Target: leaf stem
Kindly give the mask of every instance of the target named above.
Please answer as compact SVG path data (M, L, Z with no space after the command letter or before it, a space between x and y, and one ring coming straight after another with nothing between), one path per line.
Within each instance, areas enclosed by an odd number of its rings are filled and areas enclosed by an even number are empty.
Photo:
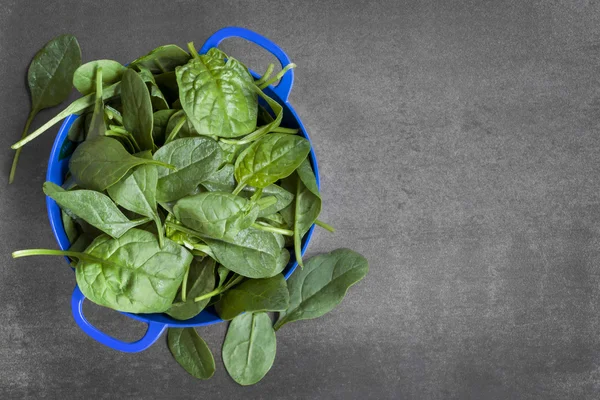
M261 89L263 89L274 83L278 81L284 76L287 71L296 67L296 64L292 63L286 65L281 71L272 78L262 83L261 85L256 85Z
M299 129L295 128L276 127L269 132L277 133L292 134L297 134L299 131Z
M190 55L195 59L200 59L200 57L193 43L194 42L191 42L187 43L187 46L190 51Z
M22 148L18 148L14 156L12 165L9 176L9 184L13 182L14 180L16 169ZM38 112L36 109L32 109L30 112L25 124L21 137L21 140L26 137L31 123Z
M185 116L175 125L175 126L165 141L165 145L170 142L176 137L183 125L187 120Z
M316 221L315 219L315 224L320 227L325 229L330 232L333 233L335 232L335 228L332 226L324 222L317 219Z
M203 295L199 296L194 299L194 302L198 302L208 298L210 298L214 296L224 292L244 279L244 277L240 275L238 275L233 278L226 284L223 286L217 288L210 292Z
M258 86L265 82L271 75L274 69L275 65L272 63L270 63L267 68L265 72L259 79L255 81L255 84Z
M187 296L187 282L189 274L189 266L185 273L183 278L181 292L181 296L182 302L186 302Z
M84 261L93 263L97 263L111 265L115 265L108 261L82 252L68 251L49 249L27 249L13 252L12 255L13 258L18 258L30 256L64 256L76 258L80 261Z
M290 230L279 228L274 227L270 225L267 223L260 221L259 221L251 225L253 226L254 228L268 232L276 233L281 234L287 236L293 236L294 232Z
M160 161L156 160L147 160L148 165L149 164L152 164L160 166L173 170L177 170L176 166L170 164L164 163Z
M246 185L246 183L240 182L237 186L232 193L234 195L238 195L243 189Z

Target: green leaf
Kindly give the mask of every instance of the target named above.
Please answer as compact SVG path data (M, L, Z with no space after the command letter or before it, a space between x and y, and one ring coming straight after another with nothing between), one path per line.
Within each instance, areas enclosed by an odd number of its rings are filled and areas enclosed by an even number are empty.
M144 82L138 73L131 69L127 69L123 75L121 83L121 99L123 107L123 123L126 130L131 132L141 150L154 150L154 145L152 137L153 123L153 117L152 104L149 93Z
M289 305L289 292L283 275L279 274L273 277L264 279L250 279L226 291L221 298L215 305L217 312L222 319L229 320L244 312L275 311L283 311L287 309Z
M121 63L111 60L95 60L82 65L75 70L72 81L75 88L83 95L87 95L96 91L95 86L97 68L101 67L103 72L102 77L103 86L108 86L120 81L126 69Z
M206 189L213 192L226 192L230 193L234 190L235 186L235 180L233 174L234 168L233 164L224 164L220 169L216 171L212 174L205 180L200 183Z
M348 289L365 277L369 269L367 260L359 254L349 249L337 249L330 253L317 256L308 260L303 269L297 269L287 281L290 297L290 306L285 312L281 312L275 326L276 330L288 322L317 318L332 310L342 301Z
M207 54L192 59L185 65L176 68L176 76L179 87L179 96L183 109L197 132L202 135L209 135L229 138L241 136L252 132L256 126L258 101L252 77L244 65L230 57L226 60L224 54L217 49L212 48Z
M280 235L251 228L238 232L235 238L219 240L204 238L203 239L214 254L217 261L230 270L244 276L251 278L266 278L271 277L281 272L282 268L281 263L283 241L280 239Z
M288 176L299 166L306 157L310 151L310 143L304 138L298 136L286 134L269 134L255 142L240 154L235 164L235 177L238 184L238 188L248 185L260 188L264 188L274 183L278 180Z
M211 378L215 371L215 363L210 349L194 328L169 328L168 333L168 345L171 352L175 359L188 373L197 378L203 380Z
M106 235L99 236L84 252L98 260L96 261L80 259L77 265L76 272L77 283L85 297L97 304L121 311L135 313L158 313L167 311L172 303L192 260L192 255L184 248L167 239L161 249L156 238L152 233L137 229L131 229L118 239L113 239Z
M204 235L214 239L233 238L242 230L246 229L254 223L258 215L259 208L255 203L235 195L223 192L206 192L179 199L173 208L173 212L176 218L184 225L195 230Z
M195 190L199 184L215 172L221 163L222 157L220 148L214 140L204 137L187 138L177 139L160 148L154 155L154 160L174 165L178 170L172 171L165 168L159 168L159 176L157 198L159 202L167 202L177 200L185 196Z
M164 233L161 221L157 211L156 192L158 177L157 166L145 164L134 168L133 172L107 189L109 196L120 206L135 213L151 218L156 224L159 240L161 244L163 243Z
M76 243L75 242L80 235L74 220L63 210L61 210L61 217L64 229L70 244Z
M102 87L103 71L102 67L98 67L96 71L96 80L95 105L90 124L87 131L86 139L88 139L100 136L104 136L106 133L105 112L104 108L104 104L102 98Z
M113 237L117 239L130 229L134 227L148 222L149 218L131 221L119 210L109 197L99 192L88 190L77 190L67 191L51 182L45 182L43 186L44 193L57 202L59 206Z
M261 380L271 368L275 358L276 348L276 339L270 318L267 313L247 313L235 317L229 326L222 350L222 359L229 374L239 385L252 385Z
M163 72L173 71L176 67L187 63L191 56L186 51L179 47L171 44L158 47L147 54L137 59L130 63L130 67L135 67L142 66L149 69L154 74Z
M274 196L277 201L276 203L266 208L260 210L258 216L263 217L277 212L287 207L294 200L294 195L285 189L274 184L272 184L262 189L262 197ZM239 194L240 196L249 198L256 192L256 188L246 186Z
M21 141L26 137L31 123L40 110L61 104L68 97L72 89L72 80L74 72L81 65L81 51L76 38L72 35L67 34L58 36L50 41L40 50L35 55L28 69L28 84L31 96L31 109L21 136ZM9 183L13 182L20 153L19 149L15 154L9 177Z
M98 137L86 141L79 145L73 154L69 164L69 168L75 180L81 187L91 189L98 191L103 191L120 180L133 167L144 164L149 164L164 165L163 163L133 156L128 153L118 140L106 137Z
M217 269L217 273L219 277L218 287L220 287L224 285L226 279L229 274L230 271L228 269L221 265L219 265Z
M195 258L190 267L187 283L186 298L185 303L182 298L180 290L173 304L166 313L172 317L179 320L186 320L194 317L200 313L208 304L210 297L195 303L194 299L213 290L215 286L215 277L214 273L215 265L215 261L208 257L206 257L200 261Z
M236 144L226 143L222 141L218 141L219 145L223 151L223 160L227 163L234 164L239 155L248 147L250 146L250 143L238 145Z
M169 109L168 103L157 84L153 75L150 70L142 66L138 66L139 74L143 81L145 82L150 95L153 110L164 110Z
M163 146L166 136L166 130L169 120L177 110L168 109L166 110L162 110L156 111L153 115L153 130L152 134L155 145L159 146Z

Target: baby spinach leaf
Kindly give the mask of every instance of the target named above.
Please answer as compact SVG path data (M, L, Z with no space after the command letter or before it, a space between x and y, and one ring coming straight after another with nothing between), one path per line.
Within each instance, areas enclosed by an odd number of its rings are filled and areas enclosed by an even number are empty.
M86 95L95 92L96 73L98 68L102 68L102 82L104 87L120 81L124 72L127 69L121 63L111 60L95 60L82 65L75 70L73 77L73 85L82 95Z
M242 230L246 229L252 225L257 218L259 209L256 204L245 199L225 192L205 192L198 194L185 197L178 200L173 209L174 215L182 224L191 228L206 236L216 239L228 238L232 239Z
M124 127L127 131L131 132L141 150L154 150L154 145L152 137L153 117L152 105L149 93L140 75L131 69L127 69L123 74L121 85L121 99L123 106L123 121Z
M228 269L221 265L219 265L217 269L217 273L219 278L218 287L222 287L225 282L226 279L229 274L230 271Z
M213 47L207 54L192 58L187 64L176 68L176 76L179 89L179 98L184 111L197 132L202 135L210 135L229 138L241 136L252 132L256 126L258 100L254 87L254 80L244 65L229 56L226 60L223 53Z
M359 254L349 249L337 249L330 253L317 256L310 259L306 262L304 268L296 270L287 281L290 297L290 304L288 309L280 314L279 318L275 325L276 330L285 324L289 322L320 317L335 308L343 299L349 287L363 279L369 269L367 260Z
M181 288L173 304L166 313L172 317L179 320L186 320L194 317L200 313L208 304L210 298L195 302L195 298L210 292L215 288L215 261L208 257L206 257L200 261L195 258L190 267L188 277L186 288L186 301L182 300Z
M79 231L78 231L74 220L63 210L61 210L61 217L64 229L70 244L73 244L79 236Z
M88 190L77 190L67 191L51 182L45 182L43 186L44 193L57 202L59 206L113 237L117 239L130 229L134 227L149 222L148 218L131 221L119 210L109 197L99 192Z
M250 146L250 143L240 145L228 143L224 142L220 140L218 143L223 151L223 156L224 162L233 164L238 157L246 148Z
M120 180L130 169L136 166L144 164L152 164L166 166L163 162L136 157L129 154L121 144L117 140L106 137L98 137L86 141L79 145L73 154L69 164L69 168L75 180L81 187L91 189L98 191L103 191Z
M200 183L206 189L210 191L217 192L226 192L230 193L234 190L235 186L235 180L233 174L234 168L233 164L224 164L220 169L216 171L212 174L205 180Z
M221 149L213 139L203 137L177 139L160 148L154 155L154 160L174 165L178 170L172 172L166 168L159 168L159 176L157 198L159 202L167 202L180 199L196 189L198 185L216 171L222 161Z
M269 134L255 142L240 154L235 164L235 176L238 186L234 192L236 194L246 185L253 186L259 188L264 188L274 183L278 180L288 176L299 166L306 157L310 151L310 143L304 138L297 136L285 134Z
M167 109L156 111L153 115L153 130L152 134L155 145L159 146L163 146L166 136L166 130L169 120L176 111L171 109Z
M113 239L105 235L98 237L85 252L99 261L91 261L80 259L76 269L77 282L83 294L94 303L120 311L136 313L159 313L169 309L185 274L192 260L192 255L184 248L167 239L162 248L152 233L137 229L131 229L119 239Z
M74 72L81 65L81 51L76 38L72 35L59 35L46 44L34 57L29 67L27 80L31 96L31 109L22 133L21 140L26 137L31 123L37 114L43 109L55 106L66 100L72 88L72 80ZM16 151L9 177L9 183L13 182L21 150Z
M263 217L277 212L287 207L294 199L294 195L285 189L275 184L272 184L262 189L262 197L273 196L277 200L274 204L260 210L258 216ZM240 196L249 198L256 192L256 188L246 186L239 194Z
M301 256L301 242L302 238L317 219L321 210L321 199L316 180L308 159L305 159L295 173L291 175L282 182L283 186L291 190L295 190L295 198L294 203L283 214L293 216L294 236L294 247L297 260L299 265L303 267L303 262Z
M163 244L164 233L161 221L157 211L156 194L156 190L158 179L157 166L147 164L135 167L132 173L123 179L108 187L107 191L111 198L120 206L135 213L151 218L155 222L160 244Z
M162 110L169 109L168 103L166 99L157 85L154 77L150 70L142 66L138 66L139 74L143 81L145 82L150 95L152 106L154 110Z
M255 229L251 227L238 233L235 238L219 240L204 238L203 239L210 248L214 255L217 261L230 270L244 276L251 278L267 278L275 275L281 272L280 266L281 249L284 242L279 240L280 235Z
M106 125L104 117L105 116L104 105L102 98L102 83L103 71L102 67L98 67L96 71L96 80L95 105L90 124L87 131L86 140L94 137L103 136L106 134Z
M194 328L169 328L168 333L168 345L171 352L175 359L188 373L197 378L203 380L211 378L215 371L215 363L210 349Z
M239 385L252 385L261 380L271 368L274 361L276 350L276 339L270 318L265 312L258 313L248 313L240 315L234 318L229 326L222 350L222 359L229 374Z
M174 71L169 71L171 72L162 73L154 76L156 84L157 84L161 91L170 103L172 103L178 99L179 93L179 89L177 85L176 75Z
M130 63L130 67L135 67L142 66L149 69L154 74L163 72L173 71L177 66L184 65L192 57L186 51L179 47L171 44L158 47L147 54L137 59Z
M275 311L285 311L289 305L289 292L283 275L279 274L273 277L264 279L250 279L225 292L219 301L215 305L217 312L222 319L229 320L244 312Z

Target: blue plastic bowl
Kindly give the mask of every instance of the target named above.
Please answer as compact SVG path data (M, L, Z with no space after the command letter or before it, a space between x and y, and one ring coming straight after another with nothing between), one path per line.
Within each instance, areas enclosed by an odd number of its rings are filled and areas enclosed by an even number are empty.
M168 327L194 327L214 324L222 321L212 307L205 310L194 318L184 321L174 319L165 314L141 314L121 313L130 317L148 323L148 328L145 334L140 340L130 343L121 341L106 334L96 328L85 319L82 308L85 297L76 285L72 298L72 312L75 320L82 330L94 339L103 344L114 349L125 352L137 352L145 350L155 342ZM59 130L50 155L46 180L61 186L68 169L68 162L75 145L67 139L68 129L79 116L71 114L63 123ZM229 27L218 31L205 42L200 51L200 55L206 53L210 48L217 47L224 39L232 37L239 37L252 42L271 52L279 61L283 67L290 63L290 59L276 44L264 37L247 29L236 27ZM275 87L271 86L264 90L266 94L279 102L283 107L284 112L282 126L299 128L302 136L311 141L301 121L292 107L287 101L292 88L294 72L290 69ZM58 206L51 198L47 197L47 209L51 226L60 248L64 250L68 249L70 244L63 227L60 210ZM286 279L290 276L297 266L296 258L292 252L290 262L283 272ZM320 177L314 152L312 148L309 156L316 177L317 185L320 186ZM306 251L314 229L314 224L304 238L302 245L302 255ZM255 77L259 76L252 72Z

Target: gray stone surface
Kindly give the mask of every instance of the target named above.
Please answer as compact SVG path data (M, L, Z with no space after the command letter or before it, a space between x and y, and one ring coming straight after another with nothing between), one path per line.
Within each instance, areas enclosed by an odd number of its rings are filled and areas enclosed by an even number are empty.
M600 5L590 1L413 1L363 2L288 1L284 2L112 1L0 1L0 160L0 398L82 398L131 399L236 398L301 399L529 399L599 398L600 388L600 296L598 264L600 260ZM344 246L358 250L370 260L371 273L351 291L341 306L324 318L288 325L278 333L278 352L274 368L259 385L243 388L230 381L219 358L225 324L198 330L214 349L218 370L211 381L195 381L175 364L163 339L141 354L122 354L104 347L84 335L71 320L69 300L75 277L60 258L34 258L12 261L10 252L19 248L56 246L48 225L41 187L55 128L25 149L15 185L6 185L12 153L8 146L17 139L27 114L29 101L24 82L26 67L35 51L53 36L69 31L78 36L85 60L110 58L125 62L160 44L194 41L199 45L216 29L230 25L246 26L275 40L298 65L291 101L310 132L320 163L324 204L322 218L338 228L335 236L318 230L308 252L315 254ZM144 326L110 311L88 306L89 318L112 335L131 340L141 335ZM250 45L232 41L225 48L260 71L270 59ZM40 114L36 126L58 111L54 109Z

